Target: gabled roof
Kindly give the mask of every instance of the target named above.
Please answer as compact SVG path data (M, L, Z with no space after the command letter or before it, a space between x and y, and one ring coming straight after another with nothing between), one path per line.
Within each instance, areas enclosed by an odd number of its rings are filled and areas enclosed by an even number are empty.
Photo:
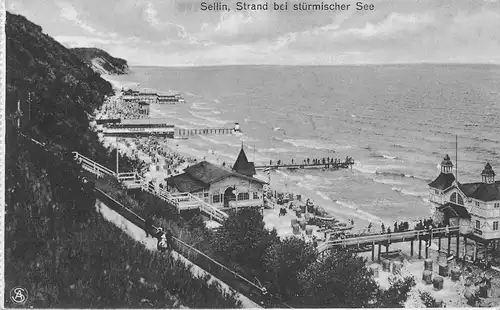
M231 176L263 184L267 183L254 177L247 176L211 163L206 161L202 161L185 169L183 174L173 176L167 179L167 183L169 186L176 187L179 191L192 192L209 188L209 185Z
M187 174L186 173L178 175L174 176L167 179L167 185L170 187L174 187L178 189L179 191L184 192L194 192L209 188L209 185L202 182L193 178Z
M467 209L463 206L458 205L454 203L449 202L444 205L439 207L438 210L444 213L446 217L451 218L455 217L464 218L470 219L471 217Z
M474 183L460 184L460 189L470 198L471 198L487 202L490 201L495 201L500 200L500 183L498 180L497 182L488 184L489 183Z
M453 183L455 180L455 176L451 173L443 173L441 172L437 178L435 180L428 184L430 187L442 190L444 190L448 188L453 185Z
M472 199L471 195L476 191L480 184L483 184L479 182L477 183L467 183L461 184L463 183L458 183L458 186L461 191L468 197L471 197Z
M210 184L227 177L231 176L232 172L228 170L218 166L206 161L203 161L184 169L185 173L194 178L206 184Z
M250 177L256 174L255 167L253 162L249 162L244 151L243 147L242 147L234 165L233 166L232 170L239 173Z

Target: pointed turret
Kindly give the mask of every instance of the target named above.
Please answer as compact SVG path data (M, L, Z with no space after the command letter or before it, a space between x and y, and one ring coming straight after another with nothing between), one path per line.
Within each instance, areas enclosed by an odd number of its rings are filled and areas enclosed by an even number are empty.
M483 183L491 184L495 182L495 173L492 167L488 162L485 166L485 167L481 174Z
M455 182L455 177L453 174L453 165L449 156L447 155L446 155L441 163L441 172L437 178L435 180L428 184L431 188L442 190L444 190L448 188L453 185L454 180Z
M251 177L255 175L256 174L255 169L255 167L253 162L249 162L246 155L244 151L243 144L240 151L240 152L233 166L233 171L237 172L243 175L245 175Z
M441 163L441 172L444 173L453 173L453 164L448 154L446 154L446 155Z

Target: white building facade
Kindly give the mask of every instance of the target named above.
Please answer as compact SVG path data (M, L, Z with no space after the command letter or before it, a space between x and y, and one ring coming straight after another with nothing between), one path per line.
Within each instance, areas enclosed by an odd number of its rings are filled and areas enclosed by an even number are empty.
M487 241L500 239L500 182L495 180L495 173L488 162L481 174L481 182L463 184L458 182L453 174L453 164L447 154L441 164L441 174L433 181L429 185L430 194L429 199L434 205L434 214L435 219L451 226L459 225L462 234L471 234L480 239Z
M185 169L183 174L176 175L167 179L167 190L171 192L188 192L199 197L209 204L222 209L229 208L252 207L260 207L264 205L263 188L266 182L253 177L255 171L253 163L249 163L242 148L234 166L231 169L204 161Z

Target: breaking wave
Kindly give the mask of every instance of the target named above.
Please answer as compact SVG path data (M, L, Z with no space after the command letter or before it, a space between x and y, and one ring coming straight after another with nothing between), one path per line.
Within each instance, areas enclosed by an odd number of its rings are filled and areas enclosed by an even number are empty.
M190 111L190 114L197 118L202 119L217 125L222 125L231 123L231 121L227 120L222 120L210 117L203 115Z
M396 192L400 193L404 195L418 197L425 197L429 194L427 193L419 192L415 192L411 191L396 187L392 187L392 190Z
M290 144L295 146L296 147L301 147L313 149L323 150L331 150L333 151L337 149L348 149L352 147L346 143L346 145L339 145L334 143L318 141L316 140L308 140L304 139L302 140L287 139L282 140L282 141Z

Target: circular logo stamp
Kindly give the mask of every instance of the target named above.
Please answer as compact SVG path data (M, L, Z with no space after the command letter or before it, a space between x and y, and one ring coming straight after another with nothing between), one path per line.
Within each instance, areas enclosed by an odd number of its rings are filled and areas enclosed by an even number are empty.
M18 287L14 287L10 292L10 297L12 301L16 304L23 304L27 301L28 297L28 293L26 289L20 286L16 286Z

